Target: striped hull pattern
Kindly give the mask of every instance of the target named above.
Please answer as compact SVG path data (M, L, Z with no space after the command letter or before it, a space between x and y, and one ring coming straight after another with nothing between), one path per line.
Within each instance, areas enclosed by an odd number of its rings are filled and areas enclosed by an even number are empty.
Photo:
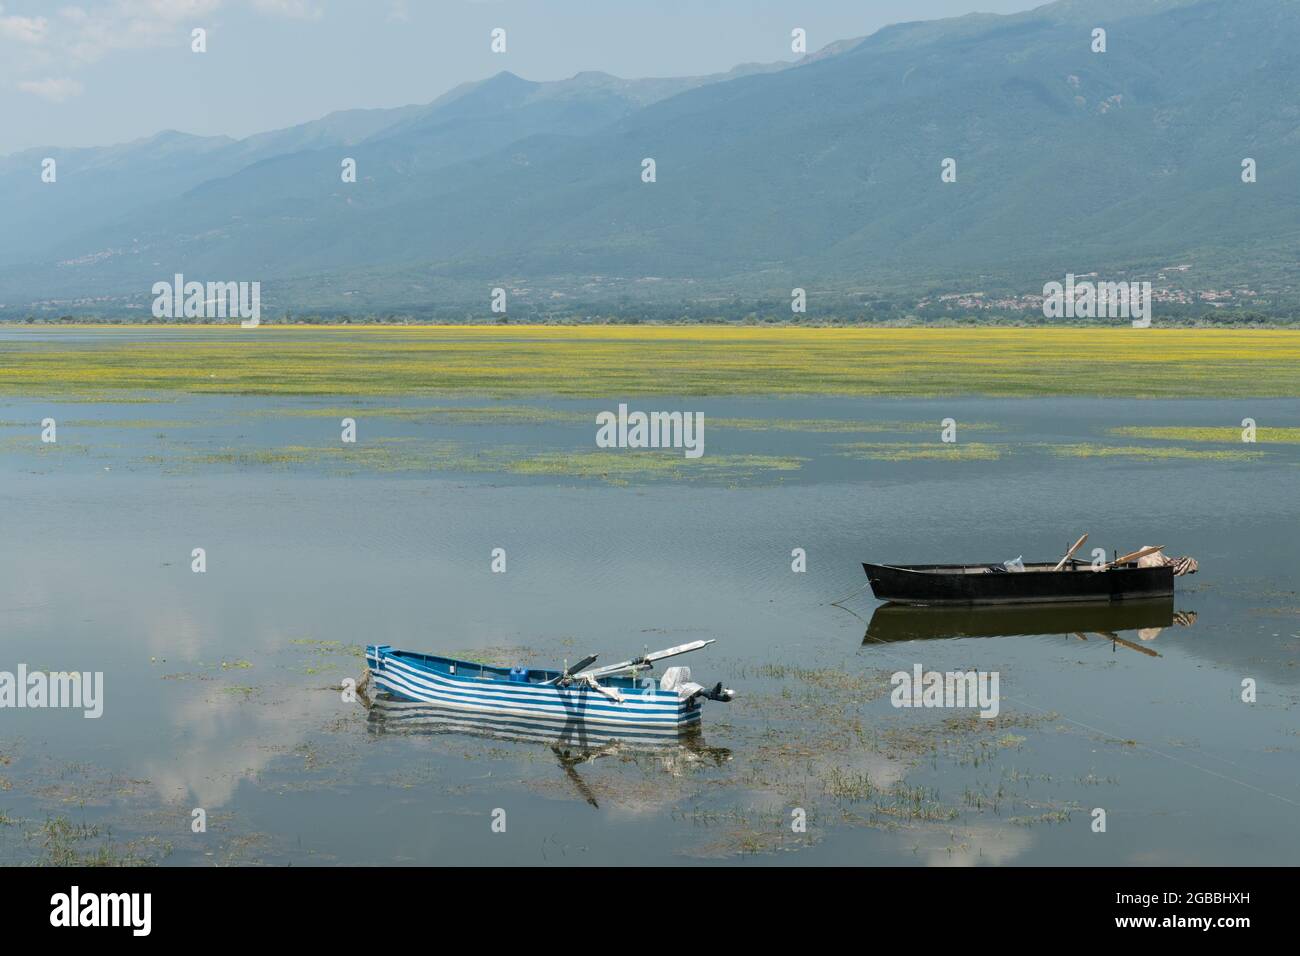
M577 721L591 726L682 728L698 723L702 711L698 699L688 706L675 692L643 687L616 686L625 699L621 704L587 687L562 687L507 681L501 669L395 650L386 645L366 646L368 668L376 688L402 700L435 704L449 708L563 723ZM446 664L454 665L449 673Z

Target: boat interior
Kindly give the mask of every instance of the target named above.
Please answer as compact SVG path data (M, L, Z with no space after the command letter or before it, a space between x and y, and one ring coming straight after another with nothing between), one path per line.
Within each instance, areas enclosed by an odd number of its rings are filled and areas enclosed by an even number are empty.
M985 564L957 565L884 565L893 569L935 574L983 574L994 568L1000 571L1005 569L1002 562L992 562ZM1036 572L1061 573L1069 571L1091 571L1095 569L1091 563L1072 559L1056 572L1056 562L1030 563L1026 562L1024 566L1024 573ZM1112 569L1120 569L1136 567L1135 563L1117 565Z
M388 655L413 662L425 669L459 678L514 683L543 684L558 679L563 673L557 670L513 668L412 652L393 650ZM642 690L646 688L646 677L601 676L600 685L624 691Z

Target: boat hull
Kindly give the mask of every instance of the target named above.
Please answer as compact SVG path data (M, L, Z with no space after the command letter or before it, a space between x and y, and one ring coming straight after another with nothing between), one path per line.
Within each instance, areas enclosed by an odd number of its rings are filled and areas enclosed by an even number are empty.
M875 597L881 600L907 604L937 605L986 604L1020 604L1074 602L1103 602L1168 597L1174 593L1174 576L1172 567L1140 567L1128 565L1095 572L1088 564L1076 563L1060 571L1052 570L1053 565L1026 565L1026 571L998 573L986 571L989 565L878 565L863 563Z
M446 708L551 722L560 725L577 722L596 727L646 727L678 729L698 724L701 714L700 700L683 701L676 692L660 690L655 681L643 687L625 679L606 682L624 698L620 703L587 686L562 687L539 682L511 682L508 669L392 649L389 645L368 645L366 651L368 668L376 688L402 700L436 704ZM558 673L531 671L533 678L559 677Z

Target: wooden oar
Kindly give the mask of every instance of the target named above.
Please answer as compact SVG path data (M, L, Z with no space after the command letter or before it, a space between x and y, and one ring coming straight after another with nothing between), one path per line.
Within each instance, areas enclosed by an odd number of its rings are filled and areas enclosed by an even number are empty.
M596 679L588 675L578 675L574 680L578 683L588 687L615 702L620 704L624 703L624 696L616 690L604 686L599 684Z
M716 639L708 639L695 641L654 652L617 664L609 665L584 672L576 676L597 678L613 676L629 671L634 672L650 668L657 661L694 651L714 643Z
M1108 568L1123 564L1163 550L1165 546L1151 546L1122 556L1104 565L1104 568Z
M576 673L590 666L597 660L598 656L593 654L583 658L570 668L565 661L565 666L560 676L543 682L543 686L551 684L565 685L571 681Z
M1088 537L1088 533L1084 533L1069 549L1064 556L1053 569L1053 571L1060 571L1068 561L1079 549L1084 544Z

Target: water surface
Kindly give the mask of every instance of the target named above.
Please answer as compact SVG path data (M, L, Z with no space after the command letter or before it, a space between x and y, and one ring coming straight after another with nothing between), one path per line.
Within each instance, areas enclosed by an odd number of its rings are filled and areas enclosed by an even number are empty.
M1300 700L1296 445L1217 445L1121 440L1107 430L1132 425L1300 424L1300 401L938 400L636 398L632 407L706 413L705 468L593 471L594 415L612 402L195 397L124 403L63 403L12 397L0 400L0 669L103 671L107 695L102 719L56 710L0 710L0 862L293 863L671 863L686 860L754 864L1283 864L1300 854ZM701 735L669 749L600 740L549 742L451 718L411 722L341 699L339 681L360 675L365 642L546 667L598 652L603 663L699 637L718 641L685 661L702 684L720 680L741 694L732 705L707 704ZM1062 619L975 637L970 626L899 640L872 639L877 604L863 587L860 561L1052 559L1083 531L1108 551L1157 543L1200 560L1201 574L1181 580L1168 625L1119 628ZM967 711L894 709L888 675L918 663L935 670L976 668L1000 674L1001 716L988 722ZM944 457L939 423L949 416L977 455ZM340 450L340 410L358 421L358 446ZM1128 445L1133 454L1070 454L1063 447ZM1162 459L1142 450L1175 446L1206 454ZM58 421L57 446L40 443L41 419ZM191 550L205 548L207 572L191 572ZM492 549L506 549L507 572L491 572ZM191 832L193 809L207 811L207 833ZM1107 832L1092 832L1093 808L1106 809ZM795 808L807 813L807 833L790 831ZM807 552L807 572L791 571L794 548ZM1257 682L1257 702L1241 701L1244 679ZM491 830L496 809L505 810L506 833Z

